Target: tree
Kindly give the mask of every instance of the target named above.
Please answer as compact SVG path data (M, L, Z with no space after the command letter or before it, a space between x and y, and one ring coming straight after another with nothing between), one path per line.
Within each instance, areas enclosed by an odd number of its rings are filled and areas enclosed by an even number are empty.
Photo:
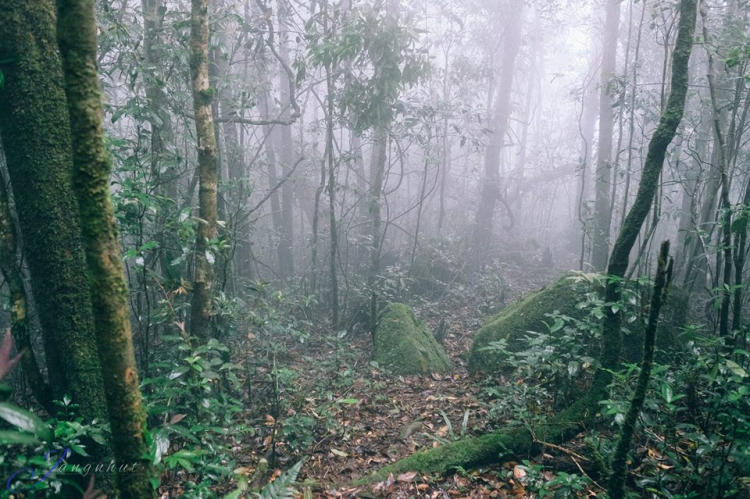
M661 308L665 300L672 277L674 260L669 257L669 241L664 241L661 247L649 313L649 320L645 330L643 354L636 388L622 426L615 453L612 459L612 469L609 480L608 489L609 497L613 499L623 499L625 495L625 483L627 476L627 460L637 421L645 400L653 366L657 326Z
M97 29L93 0L57 0L57 33L64 76L64 85L69 115L73 156L73 188L78 201L99 358L101 365L115 457L119 465L138 465L138 473L119 472L117 476L119 491L123 497L136 499L154 497L150 481L150 464L145 437L145 414L143 410L133 347L128 304L129 294L109 191L110 159L104 145L103 114L97 67Z
M0 4L4 17L0 25L0 54L4 83L0 91L0 130L26 258L31 276L31 286L43 334L45 357L54 397L60 399L69 394L80 407L81 415L88 421L95 419L106 421L106 405L94 330L94 321L87 277L88 273L81 239L80 218L70 174L73 166L69 118L64 91L62 68L55 33L55 5L51 0L25 4L4 0ZM100 449L100 457L105 457L107 451Z
M620 15L620 6L621 0L606 0L606 6L604 32L604 40L602 52L599 111L599 136L596 169L595 196L595 222L593 238L592 266L599 271L606 269L609 248L610 228L612 215L610 202L612 148L614 119L613 102L616 80L616 62Z
M511 14L507 19L501 69L502 73L497 91L494 100L494 107L492 113L492 132L484 156L484 178L482 184L479 204L474 226L473 242L475 251L485 253L490 244L493 230L494 214L497 202L501 195L500 190L500 156L503 149L512 109L511 98L516 60L520 49L522 20L524 2L514 0L510 7ZM481 263L481 255L476 263Z
M215 257L208 246L217 236L217 208L218 166L217 145L211 104L213 99L213 90L209 84L208 52L209 30L208 0L192 0L191 12L190 60L192 88L198 149L199 189L199 205L198 228L196 232L195 273L191 306L191 333L205 341L212 335L210 322L214 273L213 268Z

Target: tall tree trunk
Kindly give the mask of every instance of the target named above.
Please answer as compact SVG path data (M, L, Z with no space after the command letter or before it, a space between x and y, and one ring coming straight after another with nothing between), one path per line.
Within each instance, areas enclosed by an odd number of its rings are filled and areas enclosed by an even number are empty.
M721 183L722 235L723 259L723 276L722 297L719 318L719 333L729 341L730 328L729 319L731 297L732 263L732 230L731 225L732 215L729 194L730 189L725 134L723 127L721 111L719 106L714 77L714 57L709 48L708 57L708 66L707 77L713 115L713 127L716 140L715 148L718 152L718 168L720 173ZM705 4L703 2L700 8L703 27L703 38L708 41L709 37Z
M109 191L111 162L104 145L103 111L98 77L96 24L93 0L58 0L57 32L61 55L69 114L74 165L73 184L79 207L99 357L101 365L115 457L119 465L137 465L139 472L120 472L117 476L119 492L125 498L149 498L155 495L150 483L150 465L145 437L145 420L132 341L128 304L129 294Z
M370 267L367 280L367 284L371 293L370 302L370 330L374 334L378 315L379 303L376 283L380 270L380 261L382 241L381 226L382 222L381 211L381 201L388 151L389 133L391 124L390 120L381 120L375 126L370 172L369 211L370 217ZM400 0L387 0L384 28L389 32L393 33L397 32L399 20ZM393 105L398 96L392 90L393 86L399 87L392 82L384 81L377 81L377 92L387 100L389 105ZM388 77L382 74L390 74L394 72L393 68L378 68L381 80ZM376 65L381 62L377 60Z
M30 387L35 400L52 415L55 409L52 391L42 374L34 352L30 336L30 328L28 312L28 302L21 272L16 254L17 250L16 233L11 216L8 195L4 179L0 178L0 273L8 285L10 296L11 333L22 356L20 361L24 376Z
M685 173L685 178L682 184L682 198L679 222L677 251L675 275L681 277L683 272L688 266L688 260L692 247L688 242L688 234L697 228L698 220L695 220L695 216L697 204L698 188L704 158L707 151L708 139L711 133L712 122L709 116L710 110L709 106L704 106L702 119L696 139L695 150L695 159L690 161Z
M330 241L329 267L331 283L331 321L334 328L338 327L339 319L339 295L337 269L337 260L338 244L337 223L335 210L336 202L336 182L334 156L334 101L335 83L330 58L325 66L326 86L326 157L328 164L329 225ZM323 0L323 28L327 38L333 39L335 35L336 24L331 25L328 0Z
M214 275L213 264L217 257L209 252L208 242L217 237L217 206L218 154L212 110L213 91L209 83L208 53L209 47L209 16L208 12L209 0L191 0L191 35L190 40L192 89L198 146L199 190L199 220L196 234L195 273L191 306L191 322L192 334L205 341L211 336L211 306Z
M704 199L700 211L700 218L698 222L695 240L687 264L687 268L684 278L684 282L691 294L696 284L703 288L706 284L706 276L708 268L708 255L699 256L705 251L705 246L699 231L704 231L709 234L713 233L717 202L721 185L721 175L709 167L709 175L705 189ZM717 142L714 135L714 142L710 163L712 165L717 164L719 151L716 146ZM713 126L713 120L710 125Z
M167 145L173 141L173 130L165 93L162 87L163 41L161 33L165 8L161 0L141 0L144 19L144 54L149 71L144 72L144 85L147 99L152 112L149 119L151 130L151 174L157 184L158 193L176 201L177 195L177 179L173 169L164 169L164 160L167 155ZM166 226L166 215L162 209L157 215L156 226L157 236L160 246L159 258L162 274L174 282L179 281L179 269L171 264L174 258L171 248L173 238L168 237Z
M691 55L696 16L696 0L681 0L678 34L673 54L671 90L665 110L662 114L657 128L650 141L641 179L634 202L626 217L609 259L607 274L609 278L605 291L605 302L616 303L621 299L621 280L625 275L629 262L629 256L652 205L657 191L667 148L674 137L683 115L689 80L688 63ZM608 387L612 378L612 370L618 367L622 343L621 323L622 317L620 311L615 312L612 307L605 307L605 315L602 332L602 348L600 358L602 368L597 370L592 385L590 400L595 404L606 397Z
M381 213L380 208L388 146L388 129L382 126L376 127L370 170L369 210L370 218L370 267L368 275L367 284L371 292L370 305L370 327L372 334L375 331L378 313L378 294L376 288L376 284L380 269L381 227Z
M0 91L0 130L32 284L32 290L42 329L46 359L54 396L60 399L67 394L72 396L85 420L108 420L95 334L85 259L81 238L79 212L71 182L72 160L69 128L70 124L63 84L63 75L55 33L55 4L50 0L22 3L11 0L0 0L3 20L0 24L0 60L5 81ZM95 451L101 457L106 457L107 450Z
M620 6L621 0L606 0L606 7L601 69L599 116L599 137L596 172L595 193L595 222L593 238L592 264L595 270L602 271L607 267L607 259L609 248L610 229L612 213L610 200L612 148L614 119L613 104L616 80L616 62L620 15Z
M626 498L625 483L628 475L627 470L628 457L637 422L647 395L648 387L652 371L658 321L661 308L665 300L672 277L674 260L669 257L669 241L664 241L659 252L658 263L649 313L649 319L645 329L643 354L636 388L622 426L612 462L612 471L609 478L608 491L610 499L622 499Z
M510 8L510 12L505 29L502 63L502 74L496 94L493 108L492 131L484 156L484 175L477 214L474 225L473 243L476 254L475 264L479 265L483 262L492 239L495 209L500 193L500 159L509 125L509 119L512 111L511 98L516 59L520 49L522 23L524 2L518 0L514 0Z
M283 259L280 263L281 276L291 277L295 274L294 256L294 182L286 181L281 188L281 210L280 255ZM289 67L289 49L288 45L289 31L288 21L290 7L287 0L278 0L278 18L279 28L278 33L280 62L279 60L280 120L289 120L291 115L291 95L289 86L295 83L291 82L284 66ZM292 169L295 159L291 125L282 125L279 136L280 141L279 145L282 176L286 178Z

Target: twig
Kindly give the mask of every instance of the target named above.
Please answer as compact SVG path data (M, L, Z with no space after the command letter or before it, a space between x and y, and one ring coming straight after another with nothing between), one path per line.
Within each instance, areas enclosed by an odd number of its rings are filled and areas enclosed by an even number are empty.
M584 461L590 461L590 459L580 455L570 450L558 445L551 443L537 440L532 434L534 442L539 444L545 447L548 447L564 453L568 455L581 473L585 476L591 481L593 485L602 490L607 490L599 484L592 478L586 472L582 467L579 462L579 460Z

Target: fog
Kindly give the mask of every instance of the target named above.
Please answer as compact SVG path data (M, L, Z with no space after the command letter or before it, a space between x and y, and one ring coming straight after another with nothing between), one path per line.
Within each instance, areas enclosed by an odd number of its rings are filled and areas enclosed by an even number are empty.
M393 497L698 497L711 499L748 497L750 401L748 394L747 262L750 207L748 3L743 0L146 0L0 0L0 327L8 329L0 348L0 460L8 494L94 498Z

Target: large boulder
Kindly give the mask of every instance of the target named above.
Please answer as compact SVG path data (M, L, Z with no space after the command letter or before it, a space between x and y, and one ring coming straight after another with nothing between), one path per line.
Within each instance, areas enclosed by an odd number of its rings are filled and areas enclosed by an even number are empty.
M452 367L450 360L442 346L438 343L427 327L413 312L408 306L398 303L392 303L384 310L379 319L374 338L374 360L384 367L395 373L404 375L437 373L450 371Z
M583 302L589 300L592 292L597 291L603 295L603 289L596 279L581 279L569 274L560 278L547 287L528 295L505 309L486 323L476 334L469 357L469 370L474 373L479 372L492 372L502 367L502 356L495 352L483 349L491 343L502 339L506 339L508 351L516 351L523 347L523 339L529 331L538 332L547 332L552 320L548 315L556 311L563 315L580 320L589 316L593 321L598 320L590 315L591 308L577 306ZM688 294L674 286L670 291L669 298L662 310L657 336L657 346L662 352L661 360L679 347L678 337L681 327L687 323L689 311ZM644 323L640 316L634 323L624 323L624 334L623 360L630 362L638 362L641 357L643 342ZM598 345L590 345L592 357L598 355Z

